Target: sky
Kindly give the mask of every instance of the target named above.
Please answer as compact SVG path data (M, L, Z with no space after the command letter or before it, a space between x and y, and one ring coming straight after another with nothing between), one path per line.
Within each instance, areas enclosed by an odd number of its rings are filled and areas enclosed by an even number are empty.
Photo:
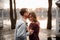
M48 8L48 0L16 0L16 8L25 8L23 7L28 8L40 8L41 7ZM0 5L1 3L0 9L1 7L6 9L9 8L9 0L0 0ZM52 7L56 7L55 2L58 0L54 0L52 1L53 5Z
M16 0L17 4L17 7L24 7L31 8L42 7L47 7L48 3L47 5L47 0L46 1L42 0L27 0L23 1L25 0L20 0L18 1ZM46 4L45 5L45 3L46 3Z

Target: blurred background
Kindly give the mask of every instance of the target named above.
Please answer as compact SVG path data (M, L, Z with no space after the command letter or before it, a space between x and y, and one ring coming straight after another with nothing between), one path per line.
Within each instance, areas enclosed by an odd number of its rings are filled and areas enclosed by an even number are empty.
M58 14L57 11L58 13L58 9L60 9L60 6L57 5L60 5L60 0L0 0L0 40L14 40L14 35L16 20L17 22L20 17L21 17L19 13L19 12L21 8L28 8L29 11L34 11L36 13L38 21L40 22L40 33L39 34L40 40L56 40L60 39L59 38L58 36L58 39L57 39L56 34L56 27L58 29L56 26L56 14ZM28 37L26 38L29 40ZM58 2L59 2L59 3L58 4ZM59 13L60 13L60 12L59 11ZM29 21L28 20L28 22L29 22ZM60 34L60 33L59 32L59 34Z

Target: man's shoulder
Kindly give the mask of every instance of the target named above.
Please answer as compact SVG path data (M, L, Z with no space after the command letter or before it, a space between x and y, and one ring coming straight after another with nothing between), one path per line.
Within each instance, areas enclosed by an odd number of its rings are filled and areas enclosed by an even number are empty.
M17 26L23 24L21 23L25 24L24 23L21 19L18 19L16 25Z
M25 22L21 19L20 19L16 22L19 23L23 23Z

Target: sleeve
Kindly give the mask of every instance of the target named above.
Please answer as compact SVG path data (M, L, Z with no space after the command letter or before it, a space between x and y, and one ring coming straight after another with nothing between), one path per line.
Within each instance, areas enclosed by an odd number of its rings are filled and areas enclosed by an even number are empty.
M26 25L23 23L17 31L17 36L21 36L22 34L24 36L29 35L29 32L26 32L26 31L25 27L26 29Z
M25 24L22 24L18 30L17 31L17 36L20 36L24 34L25 28Z
M28 32L27 31L26 36L29 36L30 33Z
M21 22L17 22L16 25L14 35L14 40L16 40L17 34L17 29L20 23Z

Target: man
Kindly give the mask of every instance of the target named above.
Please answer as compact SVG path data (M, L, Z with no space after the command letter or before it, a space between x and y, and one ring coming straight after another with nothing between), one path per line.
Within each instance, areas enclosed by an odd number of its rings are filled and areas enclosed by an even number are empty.
M15 40L27 40L26 37L28 35L33 33L33 30L29 30L29 32L26 32L27 29L26 20L28 18L29 14L27 8L22 8L20 11L20 15L23 17L17 21L19 22L16 23L16 28L15 32L16 30L15 35Z

